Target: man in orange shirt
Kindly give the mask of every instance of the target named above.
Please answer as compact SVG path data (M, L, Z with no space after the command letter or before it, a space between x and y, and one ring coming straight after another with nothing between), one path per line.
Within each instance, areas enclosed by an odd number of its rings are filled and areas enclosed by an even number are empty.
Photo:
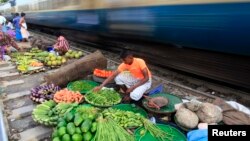
M127 96L125 96L125 100L129 100L129 98L136 101L140 100L143 95L151 86L152 81L151 77L152 77L151 73L146 65L144 60L139 58L135 58L132 54L126 51L121 53L120 58L122 59L123 63L119 65L118 69L109 77L99 86L93 90L98 91L112 80L115 79L116 84L120 86Z

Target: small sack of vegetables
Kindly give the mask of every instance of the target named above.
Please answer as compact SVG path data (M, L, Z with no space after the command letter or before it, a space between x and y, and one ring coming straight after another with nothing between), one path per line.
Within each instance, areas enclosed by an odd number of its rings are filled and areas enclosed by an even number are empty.
M221 121L223 116L222 117L222 113L220 109L216 106L212 104L208 103L203 103L201 107L196 113L198 116L200 120L201 121L207 123L217 123Z
M179 124L184 127L189 129L193 129L194 128L198 125L199 119L197 115L193 112L191 110L184 108L182 108L178 110L175 115L176 120L178 123Z

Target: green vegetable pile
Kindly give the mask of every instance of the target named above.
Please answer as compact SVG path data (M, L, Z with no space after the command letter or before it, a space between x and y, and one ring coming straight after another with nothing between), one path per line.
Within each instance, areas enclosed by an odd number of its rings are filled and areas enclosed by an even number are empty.
M97 130L96 134L93 139L93 141L133 141L135 140L133 136L129 134L126 130L117 124L116 122L109 118L105 118L105 120L101 115L97 120Z
M88 141L92 140L94 136L97 129L97 124L95 121L95 119L97 115L98 110L97 109L93 107L79 106L75 111L75 113L71 111L72 112L67 113L64 118L60 119L56 129L53 131L52 135L53 141Z
M52 110L56 105L56 103L52 100L48 101L46 101L41 104L36 106L37 107L33 110L32 115L32 117L34 121L47 126L52 126L57 124L58 116L53 114Z
M172 131L170 132L166 132L162 130L150 121L148 119L144 118L142 118L142 120L145 130L141 130L140 135L141 133L141 137L143 137L146 133L147 131L151 133L150 134L158 140L161 141L165 141L167 140L172 141L173 139Z
M32 117L34 121L44 125L49 126L57 125L57 120L58 122L59 117L63 117L64 115L70 111L79 104L75 103L72 104L68 103L61 103L56 105L56 103L52 100L49 101L46 101L41 104L37 105L35 109L34 109L32 113Z
M105 110L102 113L106 120L107 119L112 119L112 121L116 122L120 127L129 128L134 128L143 126L146 129L140 132L142 133L140 133L142 137L144 136L146 132L148 132L159 141L172 140L173 136L172 136L171 132L169 133L162 130L154 124L149 120L145 118L141 115L139 113L135 113L128 111L126 111L115 109L110 108Z
M110 108L103 111L103 113L104 117L107 118L111 118L116 122L117 122L119 126L126 128L135 128L143 126L143 124L141 120L142 116L138 113L136 113L128 111L124 111L116 109L114 109Z
M93 92L93 91L86 94L85 96L85 100L89 103L93 105L103 107L107 107L112 106L121 102L121 98L120 94L115 91L115 90L107 88L105 88L97 92Z
M95 87L97 86L90 83L87 81L74 81L76 82L72 82L70 90L74 91L78 91L81 92L86 91L86 92L91 90Z

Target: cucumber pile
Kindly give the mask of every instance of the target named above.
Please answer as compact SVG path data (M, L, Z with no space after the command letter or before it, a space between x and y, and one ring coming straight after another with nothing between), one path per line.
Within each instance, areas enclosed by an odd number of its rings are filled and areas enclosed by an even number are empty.
M96 132L97 128L97 124L95 121L96 116L98 111L94 107L90 107L80 106L75 110L75 113L71 111L72 112L67 113L64 118L59 119L59 121L56 128L53 132L52 135L53 141L62 141L60 140L67 141L91 141L94 136Z
M76 103L63 103L57 104L52 100L48 101L46 101L41 104L37 105L35 109L34 109L32 113L32 117L34 121L47 126L52 126L57 125L57 122L59 118L64 116L64 115L70 111L75 107L79 105Z
M34 121L47 126L52 126L57 125L58 116L54 114L52 110L56 105L56 103L52 100L48 101L46 101L41 104L37 105L35 109L34 109L32 113L32 117Z

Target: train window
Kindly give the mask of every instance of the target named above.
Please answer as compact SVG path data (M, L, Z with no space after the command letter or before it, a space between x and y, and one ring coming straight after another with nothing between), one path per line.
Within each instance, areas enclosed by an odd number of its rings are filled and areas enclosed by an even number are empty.
M47 0L46 3L46 9L50 10L54 7L52 7L52 3L51 0Z
M81 0L72 0L71 3L73 5L77 5L81 3Z
M57 9L57 0L52 0L52 4L51 4L53 8L51 9Z

